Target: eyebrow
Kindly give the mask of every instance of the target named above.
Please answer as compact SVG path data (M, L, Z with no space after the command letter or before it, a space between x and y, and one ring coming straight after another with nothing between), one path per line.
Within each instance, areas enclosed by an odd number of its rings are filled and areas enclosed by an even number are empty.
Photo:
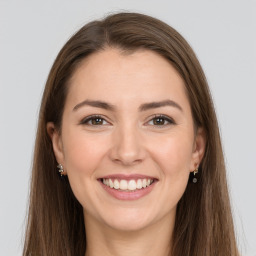
M115 110L115 106L111 104L101 101L95 100L86 100L76 105L73 109L73 111L75 111L81 107L84 106L90 106L98 108L100 108L108 110L113 111Z
M174 107L180 110L181 111L183 111L182 107L179 104L172 100L167 99L167 100L156 102L145 103L141 105L140 104L139 111L146 111L150 109L158 108L166 106L169 106ZM98 108L100 108L111 111L115 111L116 107L113 105L102 101L94 100L84 100L84 101L76 105L73 109L73 111L75 111L80 108L84 106L90 106Z
M139 108L139 111L145 111L150 109L163 107L165 106L169 106L174 107L180 110L181 111L183 111L182 107L177 103L175 101L171 100L167 99L169 100L158 101L160 102L154 102L146 103L142 104Z

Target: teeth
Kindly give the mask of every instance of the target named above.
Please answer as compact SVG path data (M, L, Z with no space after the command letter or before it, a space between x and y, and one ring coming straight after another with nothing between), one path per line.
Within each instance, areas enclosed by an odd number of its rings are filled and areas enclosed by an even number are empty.
M114 187L114 185L111 179L109 179L109 187L112 188ZM107 186L107 181L106 184Z
M133 180L126 181L128 180L122 180L114 179L114 181L110 179L103 179L103 183L107 186L111 188L113 188L117 190L130 191L135 191L133 190L145 188L149 186L153 183L153 179L138 179L137 181L132 179Z
M137 185L135 180L130 180L128 184L128 190L132 190L130 191L135 190L136 190Z
M118 180L115 179L114 182L114 187L115 189L119 189L119 184Z
M145 179L144 178L142 182L142 186L144 189L147 185L147 180Z
M137 181L137 189L141 189L142 187L142 181L143 180L139 179Z
M126 180L121 180L120 183L120 189L123 190L127 190L128 186L128 184Z

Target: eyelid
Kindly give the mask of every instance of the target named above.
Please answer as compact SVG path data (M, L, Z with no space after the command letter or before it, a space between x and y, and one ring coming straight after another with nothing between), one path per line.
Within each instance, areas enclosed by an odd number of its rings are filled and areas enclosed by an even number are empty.
M108 121L107 121L105 117L101 115L95 114L87 116L80 121L79 124L91 126L98 126L96 125L88 124L88 123L90 120L98 118L103 120L107 122L108 124L112 124ZM103 126L107 124L102 124L104 125L97 125L99 126Z
M145 124L153 127L153 126L157 128L163 128L167 126L176 124L176 122L170 117L166 115L162 114L156 114L152 116L151 116L149 120ZM91 126L103 126L111 124L103 115L95 114L91 115L90 115L82 119L79 123L79 124ZM148 123L153 120L159 118L163 119L168 122L168 124L158 125L149 125ZM97 118L102 119L104 121L108 123L109 124L102 124L98 125L88 124L89 121Z
M151 125L149 126L153 126L157 128L163 128L170 125L175 125L176 123L173 118L170 117L166 115L162 114L156 114L154 115L152 116L154 117L150 117L150 119L145 123L148 123L154 119L159 118L161 118L165 120L166 121L168 121L168 124L162 125Z

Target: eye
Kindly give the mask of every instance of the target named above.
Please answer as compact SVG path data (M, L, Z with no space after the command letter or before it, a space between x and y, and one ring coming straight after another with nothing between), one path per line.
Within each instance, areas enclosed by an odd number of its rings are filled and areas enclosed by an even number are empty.
M80 124L92 126L96 126L107 125L109 124L102 116L98 115L92 115L90 116L89 116L84 119L80 122Z
M155 115L154 118L151 119L148 123L149 125L158 126L166 126L168 125L175 124L174 120L164 115Z

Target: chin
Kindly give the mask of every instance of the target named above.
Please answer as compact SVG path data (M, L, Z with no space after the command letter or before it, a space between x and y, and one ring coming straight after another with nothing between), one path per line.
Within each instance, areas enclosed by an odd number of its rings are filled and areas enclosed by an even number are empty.
M138 231L143 229L151 225L149 224L151 223L144 222L140 220L135 220L137 221L131 220L126 220L131 218L124 218L122 219L118 219L112 220L112 221L108 223L108 226L113 229L116 230L124 232L129 232Z
M104 221L106 225L113 229L121 231L138 231L150 226L155 222L158 221L153 217L155 216L145 214L145 213L146 212L141 209L122 209L121 211L117 212L118 211L112 212L108 216L104 215ZM151 211L148 210L146 211L152 213L152 209Z

